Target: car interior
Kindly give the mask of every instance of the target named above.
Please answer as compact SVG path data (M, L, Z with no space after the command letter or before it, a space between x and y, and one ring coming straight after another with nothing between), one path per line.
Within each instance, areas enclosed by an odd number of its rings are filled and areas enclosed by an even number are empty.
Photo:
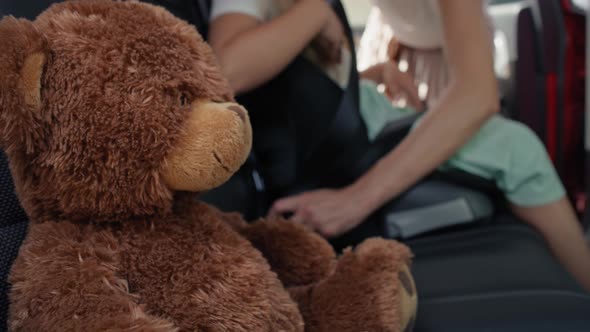
M415 254L412 270L419 294L419 307L415 331L582 331L590 329L590 295L581 289L553 257L540 235L519 221L508 209L495 185L486 179L460 172L435 172L402 195L386 204L359 226L331 242L338 249L355 244L370 236L380 236L399 240L407 244ZM200 197L226 211L239 211L250 221L264 216L276 198L318 188L343 186L353 181L402 140L417 117L409 117L389 123L375 142L369 142L359 111L358 74L353 63L349 86L342 90L305 58L299 57L274 80L237 99L249 110L254 132L253 151L243 167L224 185ZM586 113L584 102L584 65L585 13L572 1L548 0L523 0L519 1L491 1L489 13L495 24L496 69L502 97L503 114L529 125L545 143L566 185L571 199L578 203L586 195L584 160L584 121ZM28 218L18 203L6 158L2 152L0 159L0 331L6 327L9 287L7 276L27 230ZM196 26L202 35L206 36L210 1L149 0ZM0 4L0 16L11 15L32 19L55 1L45 0L28 1L4 0ZM346 10L340 1L332 1L334 9L343 22L349 41L353 45L353 30L347 20ZM278 143L282 148L280 152L275 151Z

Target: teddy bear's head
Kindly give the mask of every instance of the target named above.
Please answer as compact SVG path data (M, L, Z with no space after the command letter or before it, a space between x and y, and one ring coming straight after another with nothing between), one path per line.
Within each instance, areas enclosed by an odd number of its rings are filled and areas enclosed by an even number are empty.
M21 202L32 219L65 218L72 220L109 221L122 218L135 218L166 213L172 208L174 195L179 192L198 192L213 188L228 179L246 159L251 146L251 129L246 111L234 102L230 88L218 69L211 51L193 26L177 19L160 7L134 2L118 2L103 0L64 2L48 9L33 22L7 17L0 22L0 145L7 153Z

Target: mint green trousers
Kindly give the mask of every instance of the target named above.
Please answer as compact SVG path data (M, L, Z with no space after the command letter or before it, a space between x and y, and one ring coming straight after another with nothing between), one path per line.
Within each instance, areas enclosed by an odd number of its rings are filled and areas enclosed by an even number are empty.
M497 115L488 120L472 138L448 160L438 168L442 171L453 169L458 169L493 181L511 203L520 206L537 206L547 204L559 200L565 196L565 190L542 143L538 138L529 128L522 124ZM360 89L360 105L362 117L367 127L369 139L373 140L387 123L416 113L413 109L394 107L384 95L378 92L375 84L369 81L362 81Z

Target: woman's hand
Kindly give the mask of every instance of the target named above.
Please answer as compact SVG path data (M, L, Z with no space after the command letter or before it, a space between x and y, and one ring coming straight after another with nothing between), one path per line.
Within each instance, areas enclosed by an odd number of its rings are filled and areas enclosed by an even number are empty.
M423 110L423 103L419 96L418 90L413 77L409 74L399 70L396 63L392 61L386 61L370 67L362 72L360 74L362 78L370 80L378 84L383 84L385 87L385 94L389 99L394 100L400 97L404 97L407 101L408 106L412 107L418 111Z
M366 208L359 200L361 196L351 187L346 188L335 190L324 189L307 192L294 196L278 200L273 205L269 214L274 215L281 215L287 213L292 213L290 220L304 224L316 231L325 237L329 238L338 236L352 229L358 225L371 213L370 209Z
M401 47L400 43L397 38L393 37L392 37L389 42L387 48L387 55L389 60L395 62L399 54Z
M387 61L382 64L382 83L385 87L385 95L392 100L402 97L406 99L408 105L418 111L423 110L423 103L419 96L418 89L415 83L414 77L408 73L400 71L396 63L392 61Z

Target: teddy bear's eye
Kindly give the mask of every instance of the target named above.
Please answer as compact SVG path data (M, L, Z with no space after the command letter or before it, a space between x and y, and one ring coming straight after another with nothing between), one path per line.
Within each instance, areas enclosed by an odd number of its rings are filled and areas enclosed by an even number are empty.
M179 99L180 105L184 107L190 104L190 100L189 96L185 93L181 93Z

